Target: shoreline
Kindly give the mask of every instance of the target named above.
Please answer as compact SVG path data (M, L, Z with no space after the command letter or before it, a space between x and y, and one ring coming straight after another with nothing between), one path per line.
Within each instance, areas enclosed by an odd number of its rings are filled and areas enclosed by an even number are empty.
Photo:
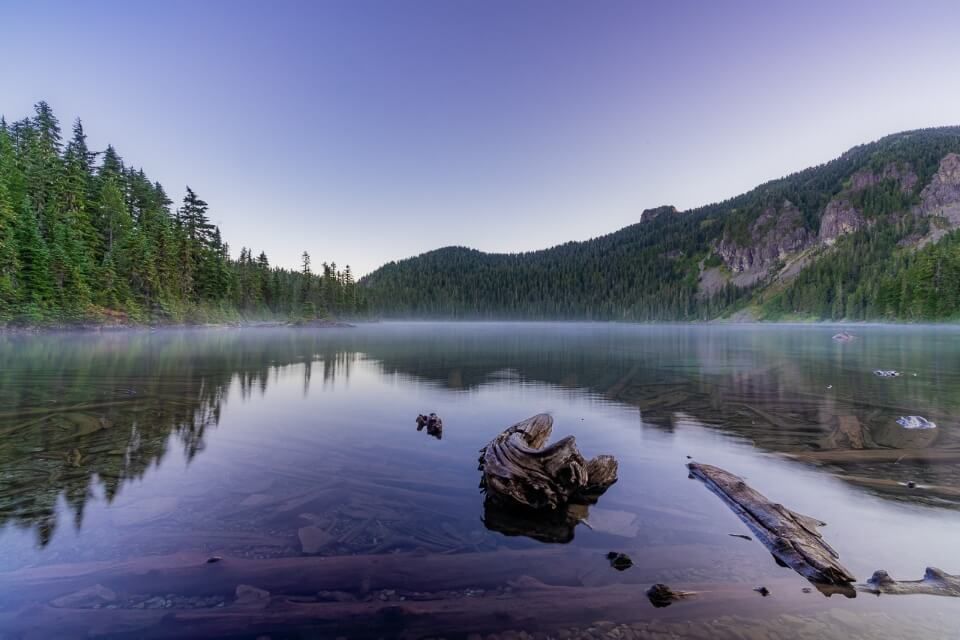
M318 320L305 322L289 321L247 321L212 323L181 323L147 324L131 323L127 324L95 323L20 325L0 326L0 335L24 335L62 333L75 333L79 334L96 333L115 333L145 331L172 330L237 329L262 329L279 328L312 329L356 328L357 324L334 320Z
M915 328L926 327L949 328L960 328L960 321L926 322L884 321L841 321L827 320L805 321L766 321L762 320L742 321L716 320L686 321L635 322L613 320L561 319L496 319L379 318L375 319L353 319L349 322L340 320L292 321L288 320L244 321L209 323L162 323L158 324L136 323L74 323L0 326L0 335L34 335L60 333L80 334L173 330L279 329L337 329L356 328L361 325L386 324L513 325L584 325L620 327L751 327L755 328L778 327L833 327L856 328L882 327Z

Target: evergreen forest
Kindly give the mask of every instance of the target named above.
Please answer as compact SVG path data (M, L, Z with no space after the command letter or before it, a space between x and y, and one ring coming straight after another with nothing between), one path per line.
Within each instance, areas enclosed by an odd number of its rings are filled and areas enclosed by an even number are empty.
M200 323L266 319L310 319L353 315L364 310L350 267L325 262L315 271L307 251L301 257L299 270L272 267L266 254L243 247L235 259L219 228L210 222L207 203L189 185L177 204L160 183L151 180L143 169L127 164L112 145L101 151L90 150L81 120L76 120L67 136L49 105L39 101L32 116L12 122L0 117L0 324L143 324Z

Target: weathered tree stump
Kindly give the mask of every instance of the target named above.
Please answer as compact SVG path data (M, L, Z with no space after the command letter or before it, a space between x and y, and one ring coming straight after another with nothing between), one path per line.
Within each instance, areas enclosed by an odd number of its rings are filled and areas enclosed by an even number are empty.
M823 539L817 528L826 524L819 520L794 512L782 505L774 503L745 483L743 479L715 466L691 462L687 466L692 476L701 480L712 492L721 497L771 552L776 559L813 582L840 585L844 585L854 581L855 577L838 562L839 555Z
M422 431L425 427L428 434L438 439L442 438L443 423L440 417L435 413L430 413L429 415L419 414L416 420L417 431Z
M912 581L896 581L884 570L875 571L862 590L873 593L897 595L920 594L960 597L960 575L952 575L933 567L927 567L923 579Z
M552 417L546 414L538 414L508 428L480 450L479 468L483 473L480 486L490 499L533 509L558 510L571 503L592 503L611 485L617 480L617 462L612 456L604 455L586 461L579 451L574 436L566 437L549 446L545 446L552 430Z

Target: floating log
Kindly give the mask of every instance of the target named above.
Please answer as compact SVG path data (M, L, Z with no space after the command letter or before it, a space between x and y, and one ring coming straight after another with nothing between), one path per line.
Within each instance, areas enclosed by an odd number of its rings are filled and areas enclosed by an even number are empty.
M746 484L743 479L715 466L691 462L687 466L693 476L701 480L712 492L721 497L771 552L776 559L813 582L842 585L855 581L855 577L838 562L839 555L823 539L817 528L826 524L818 520L795 512L780 504L773 503L767 498Z
M866 583L862 590L872 593L898 595L919 594L960 597L960 575L951 575L938 568L927 567L924 576L921 580L909 581L896 581L884 570L877 570Z
M480 486L490 498L534 509L556 510L570 503L591 503L617 480L617 462L612 456L604 455L586 461L580 453L573 436L568 436L549 446L544 446L551 435L553 420L549 414L538 414L506 429L480 451L480 469L483 473Z

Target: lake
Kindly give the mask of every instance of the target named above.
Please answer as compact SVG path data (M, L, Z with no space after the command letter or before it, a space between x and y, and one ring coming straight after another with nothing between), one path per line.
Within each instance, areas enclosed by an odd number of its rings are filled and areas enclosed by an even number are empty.
M650 326L560 323L382 323L342 329L226 329L0 337L0 638L90 637L371 638L389 637L600 638L953 638L960 627L960 599L820 590L775 560L747 528L721 500L686 472L690 459L730 470L772 500L829 523L821 532L860 583L880 568L899 580L918 580L929 565L960 574L960 331L951 327L856 326L850 343L832 341L837 326ZM577 523L531 522L484 506L477 463L480 448L509 425L543 411L554 416L553 440L573 434L584 456L611 453L619 460L619 479ZM654 608L644 594L654 582L696 593L667 607ZM441 438L416 429L415 417L433 411L444 420ZM936 429L904 429L896 420L914 414L933 421ZM635 564L624 572L610 568L607 552L626 552ZM899 377L878 377L875 369L898 370Z

